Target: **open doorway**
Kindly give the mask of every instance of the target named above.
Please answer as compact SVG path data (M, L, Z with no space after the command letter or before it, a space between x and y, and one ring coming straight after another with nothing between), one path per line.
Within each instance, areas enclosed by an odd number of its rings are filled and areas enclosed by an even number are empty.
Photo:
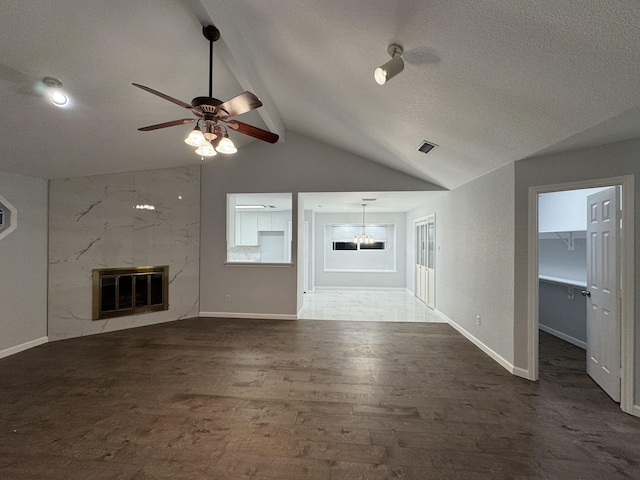
M535 273L535 279L530 277L531 310L529 314L530 336L530 379L537 380L549 339L559 338L566 342L568 352L576 347L585 349L584 369L627 413L633 413L633 331L633 179L626 176L614 179L530 188L529 274ZM603 217L609 222L608 231L601 226ZM562 343L554 339L555 353ZM606 242L610 242L609 249L604 248ZM608 292L610 298L601 297Z
M561 343L544 336L540 337L539 361L547 365L560 355L564 344L566 353L579 358L586 355L581 367L582 372L586 371L614 401L620 402L620 314L617 302L619 294L619 251L617 247L620 231L619 211L621 190L619 186L598 188L568 190L539 194L538 202L539 329L563 341ZM571 345L581 348L583 352L576 351Z

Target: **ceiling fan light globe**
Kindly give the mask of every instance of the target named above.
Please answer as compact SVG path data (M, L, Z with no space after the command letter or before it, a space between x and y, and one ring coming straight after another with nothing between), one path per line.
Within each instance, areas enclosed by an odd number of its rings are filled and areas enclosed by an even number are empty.
M198 126L195 129L191 131L185 141L188 145L196 147L206 146L204 145L208 142L202 133Z
M222 138L218 144L215 149L219 152L225 154L232 154L237 152L237 150L231 139L226 136Z
M210 143L206 142L206 145L201 146L196 149L195 152L198 155L205 157L211 157L217 155L217 153L213 147Z

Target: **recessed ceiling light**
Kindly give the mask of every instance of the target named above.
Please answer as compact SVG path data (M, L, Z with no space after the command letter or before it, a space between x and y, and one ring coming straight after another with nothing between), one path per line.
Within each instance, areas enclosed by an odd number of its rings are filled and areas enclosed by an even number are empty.
M62 85L61 81L55 78L51 77L47 77L42 81L46 87L46 93L52 103L56 106L61 107L65 107L69 105L70 101L69 97L61 89Z
M69 102L69 100L67 96L63 93L59 91L55 91L50 95L50 99L53 104L57 106L62 107L66 106Z
M267 207L264 205L236 205L235 208L238 209L264 209Z

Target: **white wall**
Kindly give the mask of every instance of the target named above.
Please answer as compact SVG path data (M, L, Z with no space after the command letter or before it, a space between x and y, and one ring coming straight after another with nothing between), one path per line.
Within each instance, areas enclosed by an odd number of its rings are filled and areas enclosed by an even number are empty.
M515 361L516 365L523 368L527 367L528 320L527 316L528 306L528 197L530 187L602 179L626 175L636 176L634 188L634 234L636 256L640 246L640 182L637 177L640 173L640 138L595 147L525 159L515 163L515 227L514 312L515 316L514 335ZM635 346L636 352L640 352L640 315L640 262L636 261L635 268L635 312L636 322ZM636 404L640 403L640 355L636 355L635 374L635 394Z
M399 191L440 190L431 184L293 132L288 132L286 142L272 145L257 141L250 144L231 157L219 156L203 165L201 209L202 214L201 285L201 315L222 316L278 316L286 319L296 315L302 303L302 288L298 286L302 279L298 249L304 215L304 205L298 206L298 192ZM292 253L293 267L252 265L248 266L226 265L226 194L231 193L265 193L270 192L293 192L293 232ZM226 301L227 295L231 295L231 301Z
M510 164L450 191L436 195L433 200L407 213L406 234L410 245L407 249L407 284L413 289L414 250L412 246L414 220L435 213L436 227L436 262L435 309L444 314L470 335L497 354L508 364L513 364L513 310L514 206L514 165ZM481 325L476 325L476 315L481 315Z
M199 245L199 212L200 166L54 180L50 181L49 298L49 335L51 339L61 339L169 321L198 315ZM146 265L169 265L169 310L144 314L92 321L92 269ZM156 210L138 210L133 207L138 204L154 205Z
M17 209L17 229L0 240L0 320L0 357L46 342L47 330L47 203L48 181L37 178L0 171L0 194Z
M321 287L338 287L397 288L406 288L406 230L405 225L406 217L405 213L366 213L366 224L386 224L395 225L395 237L388 240L389 247L395 246L396 264L394 272L368 272L364 273L330 272L324 270L325 262L325 256L327 252L327 242L325 238L325 232L327 225L345 223L358 224L362 222L362 213L316 213L314 237L315 248L314 252L316 266L315 285ZM379 255L386 252L390 258L392 253L391 249L384 252L380 251L358 252L361 253ZM338 252L346 255L356 252Z
M573 245L574 249L570 250L566 243L561 238L543 238L539 239L538 247L539 275L555 277L571 281L584 282L586 285L587 275L587 254L585 232L580 234L576 233L573 239Z
M539 196L539 232L554 232L585 231L587 227L587 196L602 190L602 188L592 188L545 193Z

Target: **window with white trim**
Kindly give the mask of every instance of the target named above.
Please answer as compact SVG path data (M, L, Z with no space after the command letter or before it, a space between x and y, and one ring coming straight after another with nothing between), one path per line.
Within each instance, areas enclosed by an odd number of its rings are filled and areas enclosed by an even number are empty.
M325 229L325 240L324 271L347 272L396 272L395 225L391 224L365 224L364 233L373 237L373 241L369 243L359 243L353 240L355 236L363 233L363 224L326 224Z

